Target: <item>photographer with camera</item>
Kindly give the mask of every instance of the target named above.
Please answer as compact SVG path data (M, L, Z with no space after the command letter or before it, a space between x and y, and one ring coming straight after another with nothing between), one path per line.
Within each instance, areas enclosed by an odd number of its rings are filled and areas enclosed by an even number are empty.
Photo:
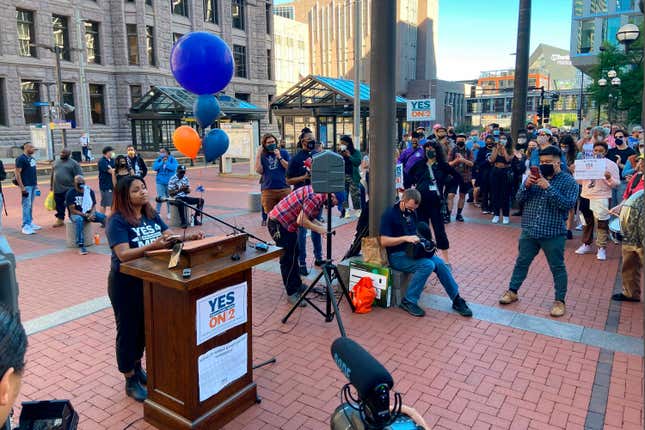
M380 228L381 244L387 249L390 265L393 269L412 274L406 293L400 307L412 315L418 317L425 316L425 311L417 304L426 282L432 272L436 272L441 283L453 303L452 308L457 311L460 315L470 317L472 312L464 300L459 294L459 288L448 267L441 258L435 255L436 248L431 238L431 231L426 223L417 223L416 211L421 201L421 195L417 189L408 189L404 191L402 199L382 215Z
M574 178L561 168L561 152L558 147L550 145L539 150L539 166L532 166L530 172L517 194L517 201L524 206L521 224L522 230L519 240L519 252L508 289L499 300L499 304L506 305L518 300L518 290L526 278L530 265L537 254L542 248L552 273L555 286L555 300L549 315L559 317L565 315L565 298L567 290L567 275L564 257L564 253L567 229L566 224L568 213L576 204L578 195L578 187Z

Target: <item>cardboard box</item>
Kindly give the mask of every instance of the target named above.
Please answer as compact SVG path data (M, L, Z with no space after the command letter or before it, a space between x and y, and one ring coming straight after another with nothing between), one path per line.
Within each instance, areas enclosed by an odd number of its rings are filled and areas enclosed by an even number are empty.
M350 267L349 290L351 291L361 278L366 277L371 278L377 294L375 299L374 304L380 307L387 308L391 306L392 302L392 281L390 268L367 263L360 261L351 260Z

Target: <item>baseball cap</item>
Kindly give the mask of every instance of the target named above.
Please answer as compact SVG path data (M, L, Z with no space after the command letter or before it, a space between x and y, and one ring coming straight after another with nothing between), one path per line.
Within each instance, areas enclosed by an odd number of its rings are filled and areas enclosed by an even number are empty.
M435 131L441 129L446 130L446 128L440 124L435 124L433 127L433 131Z
M185 172L186 171L186 167L183 165L178 165L177 170L177 172L181 171Z
M641 132L643 131L643 127L639 126L635 126L632 128L632 132Z
M550 129L544 128L542 128L538 130L538 135L543 132L548 135L551 136L552 136L552 133Z

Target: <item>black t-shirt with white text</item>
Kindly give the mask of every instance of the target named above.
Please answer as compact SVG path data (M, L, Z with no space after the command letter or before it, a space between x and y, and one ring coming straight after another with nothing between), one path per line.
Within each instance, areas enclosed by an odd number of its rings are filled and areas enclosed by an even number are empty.
M137 226L130 225L121 214L117 212L109 218L106 229L106 234L112 252L111 261L111 270L118 272L120 267L120 261L113 250L115 246L122 243L128 243L130 248L137 248L145 246L157 240L168 227L157 213L153 219L149 219L143 215Z
M69 209L70 205L74 205L77 211L82 212L82 206L84 191L77 191L76 188L70 188L66 194L65 201L65 207ZM96 203L96 200L94 191L90 189L90 194L92 201L93 207ZM71 218L71 210L69 214Z

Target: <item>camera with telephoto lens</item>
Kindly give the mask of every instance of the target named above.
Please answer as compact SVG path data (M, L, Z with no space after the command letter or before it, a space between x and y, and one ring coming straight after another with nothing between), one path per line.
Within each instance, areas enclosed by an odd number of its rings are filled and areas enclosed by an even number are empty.
M406 255L411 258L415 259L426 258L432 258L436 252L436 245L432 238L432 232L431 232L428 224L424 222L420 222L417 226L417 231L420 241L415 243L408 243L406 247Z

